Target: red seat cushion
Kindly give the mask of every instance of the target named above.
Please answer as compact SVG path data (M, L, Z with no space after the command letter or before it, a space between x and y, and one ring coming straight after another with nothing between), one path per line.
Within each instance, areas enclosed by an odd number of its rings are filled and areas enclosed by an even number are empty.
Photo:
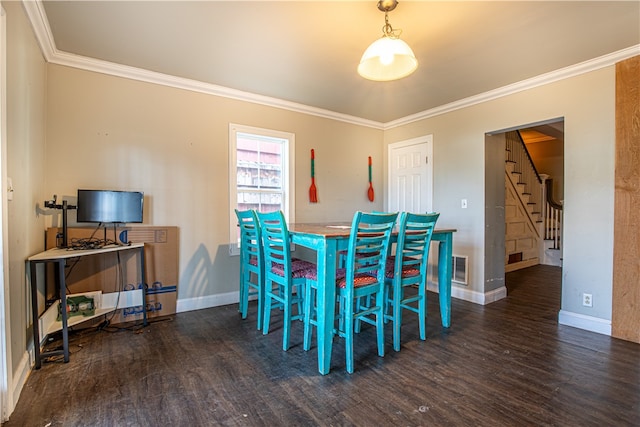
M385 277L389 279L393 279L395 271L395 256L391 256L387 258L385 269ZM413 266L403 266L402 275L400 276L404 278L407 277L416 276L420 274L420 270Z
M375 283L377 282L377 276L376 272L372 272L369 274L362 273L358 274L354 277L354 287L360 287ZM346 288L346 269L342 268L336 269L336 283L339 288Z
M293 278L303 278L303 277L315 280L316 274L316 265L310 262L301 259L293 258L291 262L291 273ZM284 265L279 263L273 263L271 269L274 274L284 277Z

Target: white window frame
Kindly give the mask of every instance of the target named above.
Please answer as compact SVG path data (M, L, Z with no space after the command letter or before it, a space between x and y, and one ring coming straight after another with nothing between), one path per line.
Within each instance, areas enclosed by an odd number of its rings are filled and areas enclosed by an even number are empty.
M274 138L283 139L287 141L288 149L283 151L283 166L282 174L283 196L283 212L287 222L295 222L295 134L290 132L280 131L237 124L229 123L229 234L229 251L230 255L235 256L239 255L238 226L235 211L237 204L237 133L252 134Z

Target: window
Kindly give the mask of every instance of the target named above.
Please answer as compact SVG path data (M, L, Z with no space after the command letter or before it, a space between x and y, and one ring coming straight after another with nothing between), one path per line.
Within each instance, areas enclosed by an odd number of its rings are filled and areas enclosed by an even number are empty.
M234 209L242 210L254 209L260 212L270 212L280 210L284 213L287 222L294 222L294 146L295 136L291 133L230 124L229 133L230 162L229 167L230 199L230 255L238 255L239 230Z

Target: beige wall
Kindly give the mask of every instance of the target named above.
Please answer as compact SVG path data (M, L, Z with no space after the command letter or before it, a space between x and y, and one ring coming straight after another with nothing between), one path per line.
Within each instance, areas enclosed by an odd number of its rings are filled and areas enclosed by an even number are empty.
M565 121L564 184L565 217L562 308L561 321L568 322L582 318L607 325L611 318L613 222L613 188L615 127L614 118L615 84L614 65L602 69L431 118L385 131L385 144L408 139L427 134L433 134L434 148L434 209L441 212L439 226L458 228L454 241L454 254L469 256L470 272L469 287L454 289L454 294L473 296L494 289L492 282L497 278L485 273L485 241L497 240L495 236L485 235L485 204L488 208L494 202L493 189L485 189L485 166L491 159L485 159L485 134L506 129L563 117ZM593 294L594 307L589 308L581 306L581 294L585 292ZM468 209L461 209L459 201L464 198L468 199ZM504 174L504 168L496 168L496 173ZM502 258L496 256L495 262L503 262Z
M48 71L47 115L48 119L46 157L48 163L61 166L46 170L46 191L73 199L78 188L141 190L145 193L145 223L153 225L175 225L179 227L179 278L178 297L183 305L200 298L237 293L238 258L228 256L229 230L228 127L234 123L295 133L296 221L350 220L355 210L381 209L382 201L371 203L366 199L367 179L367 155L374 158L374 183L382 183L382 131L269 107L49 64ZM311 147L315 149L319 204L308 203Z
M8 362L9 400L17 401L22 382L31 366L27 351L31 329L30 298L25 280L25 258L42 250L44 221L37 208L42 204L44 178L48 164L45 160L45 128L46 66L32 32L31 27L23 12L21 2L1 2L6 14L6 33L7 72L6 76L7 124L6 158L7 176L12 177L14 190L13 200L7 203L7 237L9 265L9 283L5 285L9 308L6 318L10 332Z

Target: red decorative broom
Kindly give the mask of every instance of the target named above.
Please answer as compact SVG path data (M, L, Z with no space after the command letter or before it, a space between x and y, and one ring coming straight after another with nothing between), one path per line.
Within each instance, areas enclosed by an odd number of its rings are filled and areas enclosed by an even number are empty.
M315 183L315 166L314 164L315 160L315 156L314 149L311 149L311 185L309 189L309 199L311 203L317 203L317 191Z
M368 158L368 172L369 180L368 197L369 201L373 202L374 200L374 190L372 184L372 159L370 155Z

